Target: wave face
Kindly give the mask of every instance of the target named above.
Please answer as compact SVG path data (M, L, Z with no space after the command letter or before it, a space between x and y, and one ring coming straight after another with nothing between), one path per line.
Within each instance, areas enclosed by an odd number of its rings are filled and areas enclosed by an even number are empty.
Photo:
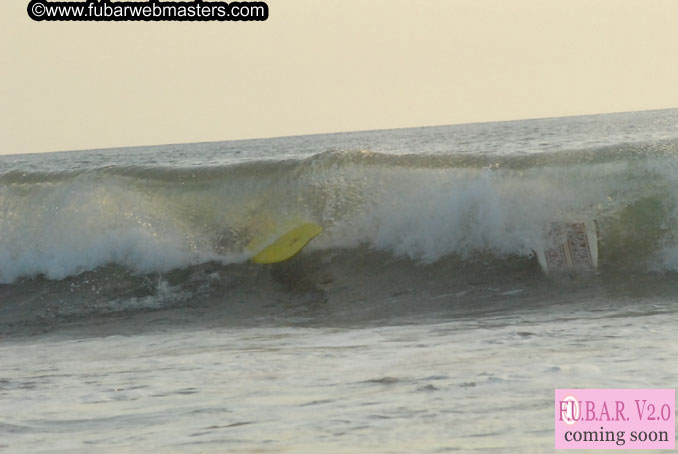
M394 154L366 151L333 151L285 161L260 161L198 167L116 166L51 172L11 170L0 175L0 283L9 284L21 279L42 275L48 279L59 280L113 264L139 274L158 273L213 262L225 265L246 262L252 254L245 247L260 226L294 218L314 221L326 229L308 248L329 257L337 250L369 250L410 260L413 266L447 260L465 261L481 254L499 260L529 256L534 248L544 246L545 231L553 220L596 219L599 230L601 272L618 269L642 271L678 271L678 141L662 141L517 156L498 156L476 153L435 155L419 154Z

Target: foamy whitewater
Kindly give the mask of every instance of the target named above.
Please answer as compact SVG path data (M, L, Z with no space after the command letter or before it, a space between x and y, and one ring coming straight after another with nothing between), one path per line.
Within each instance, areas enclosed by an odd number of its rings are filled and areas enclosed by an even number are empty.
M0 156L0 409L0 452L179 452L351 452L552 452L554 388L675 388L678 370L678 158L678 109L646 112L211 143L25 155ZM543 275L533 251L550 246L546 233L551 222L596 220L600 261L596 275L557 280ZM248 244L262 227L292 220L314 221L325 229L296 258L278 265L254 265Z

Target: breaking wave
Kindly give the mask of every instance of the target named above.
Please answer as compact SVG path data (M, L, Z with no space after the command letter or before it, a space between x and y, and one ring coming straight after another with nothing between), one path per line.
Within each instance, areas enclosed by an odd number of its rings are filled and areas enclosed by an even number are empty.
M310 244L309 251L329 257L338 250L354 249L358 255L367 251L408 259L413 267L450 259L460 263L479 254L500 260L529 257L533 250L544 245L545 231L552 220L596 219L599 231L601 269L631 268L643 271L678 272L678 142L670 141L518 156L492 156L481 154L422 155L394 155L365 151L324 152L307 158L194 168L177 168L158 166L116 166L60 172L10 171L0 174L0 284L38 276L57 281L114 264L137 274L160 273L208 263L227 265L246 263L253 253L245 247L262 225L278 225L290 219L303 219L321 224L325 231Z

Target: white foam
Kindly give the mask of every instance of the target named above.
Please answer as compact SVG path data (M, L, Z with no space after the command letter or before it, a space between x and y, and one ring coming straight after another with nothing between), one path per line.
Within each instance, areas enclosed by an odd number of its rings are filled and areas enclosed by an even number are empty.
M392 169L388 172L375 172L366 179L364 175L356 175L354 184L363 184L364 206L339 220L330 230L324 241L326 247L356 247L362 244L425 262L431 262L451 253L464 257L477 251L499 255L527 255L545 241L545 232L552 221L592 219L617 202L609 197L615 190L616 178L624 169L624 165L599 166L593 171L585 166L578 166L521 170L488 169Z
M140 273L159 272L216 259L227 260L215 253L205 242L182 229L181 223L173 222L169 212L159 216L152 206L153 199L110 182L98 183L88 180L56 185L46 184L36 188L21 197L21 187L14 194L6 187L0 195L0 206L7 206L0 222L0 283L10 283L22 276L44 275L50 279L61 279L111 263L120 264Z

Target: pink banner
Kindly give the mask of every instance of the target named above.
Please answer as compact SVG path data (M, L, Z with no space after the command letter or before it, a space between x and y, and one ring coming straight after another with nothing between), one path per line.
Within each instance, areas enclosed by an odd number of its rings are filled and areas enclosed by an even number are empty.
M555 449L675 449L675 389L555 389Z

